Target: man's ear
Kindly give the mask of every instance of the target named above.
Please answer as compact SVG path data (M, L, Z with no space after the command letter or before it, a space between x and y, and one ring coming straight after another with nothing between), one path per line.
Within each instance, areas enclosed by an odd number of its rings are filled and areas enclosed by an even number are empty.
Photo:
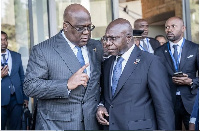
M63 23L63 30L67 32L68 24L64 22Z
M186 29L186 27L184 26L182 26L182 31L183 33Z

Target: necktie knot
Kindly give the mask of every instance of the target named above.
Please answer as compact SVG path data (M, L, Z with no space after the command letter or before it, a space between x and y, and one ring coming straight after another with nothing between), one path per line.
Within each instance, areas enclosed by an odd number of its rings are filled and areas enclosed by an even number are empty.
M1 54L1 55L3 58L3 63L6 63L6 57L5 59L6 54Z
M173 45L174 50L177 50L178 45Z
M122 58L124 57L118 57L117 59L117 63L122 63L124 59Z

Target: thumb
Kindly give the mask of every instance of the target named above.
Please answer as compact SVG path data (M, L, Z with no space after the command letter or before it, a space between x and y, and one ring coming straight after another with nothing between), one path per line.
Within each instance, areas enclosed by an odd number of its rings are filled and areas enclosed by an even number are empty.
M82 73L89 65L89 63L86 64L77 71L80 73Z
M108 112L103 113L106 114L104 115L108 117L109 116Z

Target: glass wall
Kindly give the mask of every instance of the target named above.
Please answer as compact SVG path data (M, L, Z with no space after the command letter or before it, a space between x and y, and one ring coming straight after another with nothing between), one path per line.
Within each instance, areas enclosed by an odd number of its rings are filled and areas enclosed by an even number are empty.
M199 0L190 0L190 11L191 15L190 13L191 19L191 31L192 41L196 43L199 43Z
M1 13L1 27L2 31L5 31L8 35L8 49L15 51L20 53L22 57L22 61L24 69L25 71L26 69L26 68L29 56L30 43L29 28L28 9L28 1L26 0L1 0L1 6L2 4Z
M47 4L47 0L32 0L32 11L33 23L32 27L33 26L34 43L34 45L35 45L49 38L49 34L48 17Z
M57 18L57 24L58 22L57 29L58 31L62 29L63 23L63 14L66 7L71 4L76 3L83 5L89 11L91 15L92 22L95 26L96 27L92 32L92 38L97 39L101 38L104 34L107 26L112 20L112 15L111 0L55 0L56 2L56 8L57 14L56 12Z

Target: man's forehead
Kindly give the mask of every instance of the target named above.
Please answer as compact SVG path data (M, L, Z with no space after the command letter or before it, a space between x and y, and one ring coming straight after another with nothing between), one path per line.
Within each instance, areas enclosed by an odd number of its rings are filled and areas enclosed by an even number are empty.
M141 21L140 24L141 25L147 25L149 24L145 21Z
M106 36L118 36L122 34L121 31L116 28L111 28L106 31Z

